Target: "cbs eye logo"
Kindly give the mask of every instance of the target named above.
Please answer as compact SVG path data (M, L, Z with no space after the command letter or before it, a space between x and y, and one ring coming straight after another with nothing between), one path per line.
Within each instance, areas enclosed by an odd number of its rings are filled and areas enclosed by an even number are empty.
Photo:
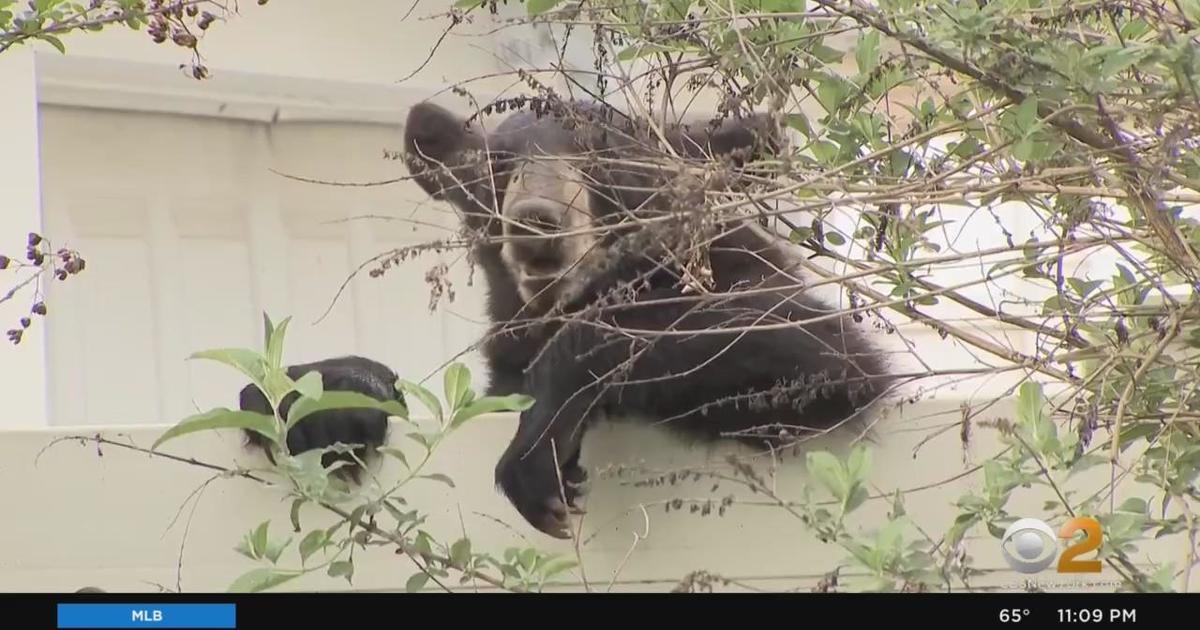
M1058 558L1057 573L1098 573L1102 570L1100 560L1075 560L1078 556L1098 549L1102 543L1102 528L1096 519L1089 517L1076 517L1066 522L1056 536L1053 530L1043 521L1031 518L1019 519L1007 528L1001 540L1001 552L1009 566L1020 573L1033 574L1045 570ZM1059 555L1057 551L1057 539L1068 541L1080 530L1087 534L1083 541L1069 546Z

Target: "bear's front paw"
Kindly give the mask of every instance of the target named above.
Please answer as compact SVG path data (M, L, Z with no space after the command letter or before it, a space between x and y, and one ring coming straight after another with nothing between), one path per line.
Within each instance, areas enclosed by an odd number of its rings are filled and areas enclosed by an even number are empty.
M583 513L577 501L584 495L588 474L576 464L566 466L560 475L551 459L542 452L537 450L522 457L505 455L496 468L496 480L499 487L526 521L541 532L556 538L567 539L572 537L569 513Z
M388 417L385 412L361 409L347 410L329 410L316 412L304 418L288 431L287 439L288 451L295 456L311 450L322 450L337 444L354 445L353 454L328 451L322 457L322 466L329 467L340 461L346 464L337 472L355 483L361 483L358 461L363 460L385 443L388 429ZM274 463L265 438L255 432L247 432L250 443L263 450Z

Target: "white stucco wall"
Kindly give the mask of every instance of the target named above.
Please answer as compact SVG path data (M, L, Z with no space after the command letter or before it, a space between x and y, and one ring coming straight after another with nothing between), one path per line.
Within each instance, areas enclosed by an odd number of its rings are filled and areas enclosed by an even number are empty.
M228 479L215 483L173 523L186 498L210 473L126 451L64 443L37 457L54 438L97 431L148 446L166 425L197 409L230 404L241 382L215 366L186 362L189 353L208 347L257 344L262 310L294 317L288 359L297 361L353 351L385 360L409 379L423 379L476 340L482 327L482 278L471 284L458 251L441 255L453 270L456 301L430 310L425 274L439 259L425 255L378 279L356 278L325 318L321 317L354 267L383 250L444 236L456 223L452 212L407 183L371 188L322 186L287 180L274 171L316 179L368 182L404 176L398 163L382 159L383 150L397 150L406 107L431 94L455 104L444 89L477 76L511 70L511 63L544 64L550 58L537 37L476 23L473 37L450 35L424 69L405 82L441 35L441 21L420 20L451 2L423 3L405 20L411 3L293 1L243 5L239 19L213 29L203 48L215 78L199 84L179 75L184 51L152 44L144 34L115 30L70 39L68 57L19 49L0 55L0 138L0 183L7 204L0 214L0 251L22 253L25 232L43 228L88 259L87 272L51 291L51 315L17 347L0 350L0 493L29 518L6 519L0 534L0 589L70 590L90 583L113 590L146 590L156 583L191 591L220 590L250 566L231 549L244 532L269 516L277 531L286 526L288 505L271 490ZM588 525L595 535L582 550L590 583L629 589L667 590L688 571L706 569L761 588L808 586L845 554L813 540L789 515L762 507L740 506L723 519L665 511L657 502L668 496L724 496L703 482L684 488L635 488L600 479L589 503ZM953 503L978 475L948 483L995 452L984 437L963 454L955 427L963 402L986 399L1012 385L1020 374L1011 373L950 387L881 426L875 472L878 493L919 488L909 499L909 513L931 531L942 533L954 517ZM448 534L466 528L478 547L500 552L522 536L545 548L573 551L522 526L492 486L492 466L513 430L514 417L494 416L473 425L445 447L435 465L457 480L453 493L434 485L409 497L434 515L432 528ZM660 469L701 462L720 466L720 454L684 450L652 432L624 428L599 431L586 447L589 466L637 463ZM880 336L897 353L912 347L940 368L978 366L986 357L918 325L900 324L898 334ZM365 555L352 588L400 590L413 569L386 552ZM235 434L182 440L166 450L220 465L249 459ZM991 538L973 538L970 551L994 585L1012 582ZM991 217L981 215L968 228L942 234L962 249L989 246ZM1000 343L1029 351L1032 339L990 328L976 332ZM1154 558L1180 558L1186 551L1178 538L1154 542ZM490 95L514 88L511 75L468 84ZM0 303L0 331L16 320L28 302ZM794 465L780 471L781 493L791 492L804 477ZM348 588L344 581L320 578L289 584L288 588ZM858 524L874 528L886 512L886 501L875 501ZM639 504L647 504L651 533L626 560L630 545L645 524ZM978 272L974 268L939 268L944 285ZM1027 495L1020 502L1029 515L1040 516L1042 496ZM921 367L898 354L899 370ZM387 221L348 220L365 215L387 216ZM477 356L462 357L480 375ZM577 574L567 588L582 588Z
M564 575L554 589L668 591L688 572L703 570L736 581L725 590L811 588L825 572L842 565L842 585L861 588L863 572L847 562L845 549L818 541L793 515L726 481L713 490L713 479L638 487L636 481L675 471L729 472L724 450L686 449L654 430L608 426L589 435L582 458L594 476L576 556L575 542L549 539L527 526L492 485L492 466L515 427L515 417L499 414L478 419L446 442L426 471L446 473L456 482L453 490L438 482L412 484L403 494L410 507L430 515L426 528L448 543L466 534L476 550L500 556L508 546L528 546L582 558L583 570ZM0 444L0 487L8 502L34 518L7 519L3 539L10 542L0 557L0 590L62 591L92 585L111 590L142 592L165 588L190 592L224 591L238 575L256 566L232 549L246 533L268 518L274 535L289 531L289 502L280 490L237 479L215 479L213 471L114 447L67 441L45 448L57 438L94 433L81 427L9 432ZM965 454L953 430L925 442L927 435L960 415L956 405L927 403L879 419L870 480L872 497L849 522L850 529L869 536L886 523L893 492L904 491L908 518L935 538L946 531L956 514L951 504L980 479L961 475L987 458L997 445L982 432ZM357 550L354 584L317 573L285 584L282 590L402 590L414 567L389 549ZM163 447L163 452L222 466L253 465L262 461L242 448L236 434L209 434L182 438ZM976 588L1013 592L1027 578L1008 569L999 554L998 542L978 527L964 544L972 565L982 573L971 581ZM1118 577L1107 565L1102 573L1073 576L1046 571L1035 578L1050 590L1109 590ZM800 484L809 482L801 457L780 458L774 477L775 492L786 500L800 500ZM736 500L723 517L695 515L688 509L665 511L664 501L675 498L719 502L731 494ZM1155 562L1179 561L1186 556L1186 540L1176 536L1137 544ZM106 427L104 437L148 448L165 426ZM1037 489L1016 492L1009 507L1015 514L1042 516L1040 505L1053 494ZM1109 473L1101 466L1072 483L1072 488L1103 488ZM317 509L302 511L304 531L334 522ZM384 486L401 472L393 461L377 471ZM829 439L812 446L842 450L845 439ZM1116 504L1145 490L1123 485ZM296 567L295 540L280 566ZM390 443L408 450L413 442L395 435ZM990 415L1009 415L1012 407L1001 404ZM764 476L770 468L760 461L750 460ZM910 528L904 538L906 545L920 535Z
M0 84L6 87L0 91L0 133L4 138L4 149L0 153L0 190L4 190L4 207L0 213L0 252L23 262L28 232L43 233L41 217L39 141L37 118L36 79L34 57L28 50L15 50L0 56ZM44 423L47 402L44 327L39 323L25 332L19 345L6 348L0 355L4 412L0 416L0 427L19 427L38 426ZM33 292L26 290L0 303L0 332L16 328L21 317L29 315ZM28 273L16 274L14 268L0 273L15 284L28 278ZM0 284L0 296L6 295L12 286ZM7 335L1 341L9 346Z

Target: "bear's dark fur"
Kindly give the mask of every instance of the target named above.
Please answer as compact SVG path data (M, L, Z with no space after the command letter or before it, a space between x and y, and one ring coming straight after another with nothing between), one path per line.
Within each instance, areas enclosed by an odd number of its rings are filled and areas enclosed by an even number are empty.
M356 481L359 474L358 461L363 461L386 440L389 414L383 410L366 408L316 410L288 430L287 445L290 453L296 454L315 449L323 449L338 443L359 445L353 451L353 457L348 453L326 452L322 458L323 465L328 467L339 461L346 463L345 470ZM374 360L357 356L345 356L289 366L285 369L289 377L296 380L313 371L320 373L324 390L358 393L382 402L393 401L405 404L404 396L396 389L397 376L392 369ZM271 415L272 409L266 396L253 384L248 384L239 393L239 409ZM253 446L262 450L270 457L269 440L257 432L245 431L246 439ZM286 419L291 407L300 396L293 391L280 402L280 415Z
M465 215L465 228L489 238L474 248L475 259L485 275L492 328L482 350L491 373L488 394L525 393L536 398L533 407L521 414L518 431L496 467L496 483L527 521L550 536L569 537L568 517L587 477L577 463L585 427L599 417L636 415L708 441L729 436L753 444L789 442L806 430L826 430L851 417L886 390L889 382L882 358L852 321L805 291L792 245L744 217L736 220L710 214L705 195L737 178L736 168L770 153L780 136L766 116L730 120L719 125L649 127L631 123L606 108L592 105L513 114L490 132L428 102L412 108L405 131L407 161L419 186L436 199L449 201ZM646 139L661 138L680 156L691 160L716 155L723 167L689 172L632 161L656 156Z

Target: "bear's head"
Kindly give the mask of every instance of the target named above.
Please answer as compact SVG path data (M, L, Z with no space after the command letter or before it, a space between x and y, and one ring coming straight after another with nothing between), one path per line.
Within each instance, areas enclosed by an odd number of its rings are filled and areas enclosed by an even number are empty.
M579 269L587 270L589 257L602 255L623 230L654 213L671 212L671 183L677 180L682 164L696 169L712 158L736 167L777 148L783 134L767 115L664 125L633 119L607 106L591 103L569 102L513 113L491 129L432 103L420 103L409 112L405 130L406 161L416 182L434 199L449 201L463 213L467 228L483 232L508 271L522 300L541 312L572 291Z

